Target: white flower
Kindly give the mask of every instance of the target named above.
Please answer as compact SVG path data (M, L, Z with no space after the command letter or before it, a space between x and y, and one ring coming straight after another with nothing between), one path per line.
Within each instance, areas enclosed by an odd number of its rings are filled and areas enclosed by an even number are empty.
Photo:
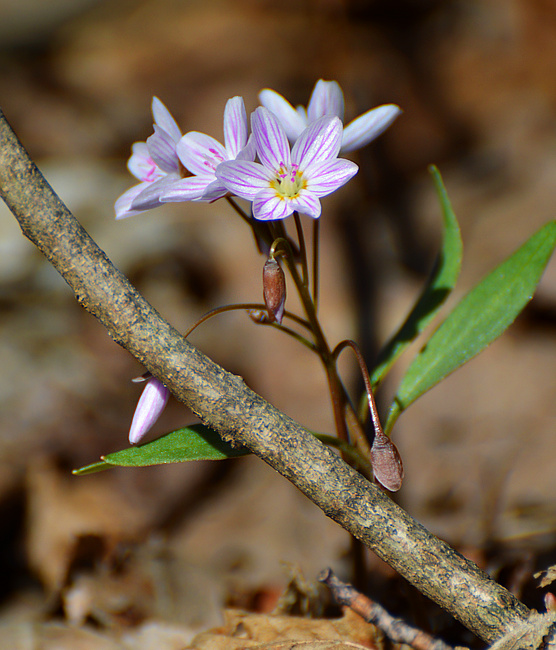
M352 161L337 158L343 128L338 117L323 117L315 121L303 131L291 150L284 129L272 112L260 106L252 115L252 130L260 163L238 160L221 163L216 170L217 179L232 193L252 202L253 215L255 219L264 220L284 219L295 211L317 218L321 215L320 198L333 192L348 181L359 169Z
M154 134L148 138L146 142L138 142L133 144L131 157L128 161L128 170L142 182L133 187L120 196L115 205L116 219L132 216L161 205L160 200L161 193L171 184L181 179L181 172L180 161L176 152L176 145L181 137L181 132L173 117L164 105L157 97L153 97L152 110L154 121Z
M177 153L182 163L194 175L185 178L171 185L161 196L162 202L176 202L192 200L201 201L213 201L226 195L228 191L224 185L218 180L215 173L218 166L224 161L239 160L255 160L255 148L253 143L249 142L247 118L243 99L237 96L228 100L224 114L224 132L225 146L210 136L197 132L189 132L180 139L177 145Z
M342 90L336 81L325 81L321 79L315 84L307 110L302 106L295 108L281 95L274 90L266 89L260 92L259 99L262 105L274 113L282 124L290 141L295 141L306 127L316 120L324 116L338 116L343 123L344 117L344 99ZM351 122L343 130L343 134L340 153L345 153L362 148L377 137L390 126L402 111L397 105L390 104L379 106L368 111Z

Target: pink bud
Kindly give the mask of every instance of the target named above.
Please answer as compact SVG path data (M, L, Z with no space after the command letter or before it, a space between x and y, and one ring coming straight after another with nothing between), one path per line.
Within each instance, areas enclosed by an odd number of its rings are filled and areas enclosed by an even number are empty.
M151 376L147 380L146 385L138 402L133 418L129 433L129 443L136 444L142 439L155 423L165 408L169 395L168 389L157 379Z
M547 612L552 612L556 611L556 596L551 592L547 592L544 596L544 601Z
M270 322L276 321L277 323L281 324L284 314L286 294L286 283L284 273L279 263L273 258L269 258L265 263L263 270L263 291L264 299L268 312Z

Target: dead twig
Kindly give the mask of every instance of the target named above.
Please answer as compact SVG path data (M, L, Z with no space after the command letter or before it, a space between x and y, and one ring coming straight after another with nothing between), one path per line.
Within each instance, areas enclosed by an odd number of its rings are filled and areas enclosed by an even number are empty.
M392 642L409 645L418 650L454 650L453 647L421 630L410 625L401 619L392 616L380 605L358 591L352 585L343 582L335 575L331 569L326 569L318 576L318 580L327 585L338 603L348 607L358 614L366 621L374 625L387 635Z

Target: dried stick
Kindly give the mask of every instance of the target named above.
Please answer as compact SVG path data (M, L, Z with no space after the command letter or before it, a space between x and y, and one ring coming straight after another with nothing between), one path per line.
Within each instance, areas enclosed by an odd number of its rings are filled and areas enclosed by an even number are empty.
M100 320L114 340L125 348L170 389L172 393L226 440L247 447L293 483L329 516L369 547L423 593L439 604L485 641L493 641L528 620L530 610L468 560L431 534L394 503L376 486L370 483L312 435L249 389L241 378L225 371L189 343L142 297L89 236L50 187L30 158L0 111L0 193L20 224L22 231L48 258L75 293L79 303Z
M455 650L451 646L421 630L410 625L401 619L393 617L380 605L358 591L351 585L343 582L335 575L331 569L326 569L318 576L318 580L326 584L330 589L335 600L340 604L348 607L361 616L365 621L373 624L388 636L392 642L409 645L418 650ZM463 648L459 650L467 650Z

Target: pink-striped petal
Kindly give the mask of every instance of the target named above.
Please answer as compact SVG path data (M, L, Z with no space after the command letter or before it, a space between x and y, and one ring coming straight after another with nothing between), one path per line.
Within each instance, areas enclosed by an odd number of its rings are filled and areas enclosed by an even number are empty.
M275 115L283 126L287 136L290 141L295 141L307 125L307 116L305 110L300 111L295 109L282 95L270 89L264 89L259 94L259 100L261 104Z
M181 138L181 132L173 117L163 103L155 96L152 101L152 112L155 123L157 125L163 129L168 133L175 143Z
M202 201L211 202L223 197L228 193L228 189L217 179L214 180L207 186L201 198Z
M268 170L260 164L248 161L230 161L220 164L216 171L216 177L230 192L238 196L247 200L252 201L261 189L270 187L270 182L274 179L274 175Z
M270 188L266 188L261 190L254 200L252 205L253 215L255 219L264 221L282 219L291 215L295 208L291 206L291 201L277 195L275 191Z
M342 135L342 123L338 117L322 117L309 125L303 132L294 145L292 151L292 161L299 166L302 171L308 166L318 162L323 162L335 158L338 154L340 147Z
M225 108L224 117L224 129L225 147L227 151L229 159L235 159L241 150L246 146L248 138L248 130L247 117L243 99L242 97L237 96L228 100Z
M276 172L282 167L289 167L291 162L290 153L290 148L286 134L277 117L264 107L258 107L251 116L252 126L252 130L255 138L259 159L264 166Z
M140 214L144 210L133 210L131 206L136 197L147 187L152 183L144 182L134 186L125 192L116 200L114 208L115 208L115 215L116 220Z
M141 193L136 196L131 205L132 210L136 210L143 211L155 208L160 206L160 198L167 188L179 181L179 177L176 175L171 175L169 174L152 183L148 183Z
M142 142L137 142L132 145L132 154L127 163L128 170L137 178L142 181L152 182L163 176L163 172L158 168L151 157L146 143Z
M403 111L396 105L390 104L380 106L370 110L354 120L344 128L341 150L342 154L362 148L385 131Z
M191 172L198 175L205 175L209 173L213 173L218 165L229 158L225 148L216 140L210 136L197 132L189 132L180 139L176 147L177 153L183 165Z
M176 151L176 143L165 130L154 124L155 133L148 138L146 142L148 150L152 159L161 170L167 173L179 172L179 160Z
M180 202L185 201L198 200L202 198L204 193L207 188L215 179L214 173L194 176L184 178L175 182L160 195L160 200L162 203L171 202Z
M350 180L358 172L358 166L351 161L344 159L336 159L316 164L308 168L304 172L304 176L307 180L307 191L314 193L318 197L323 197L335 191Z
M313 193L307 190L302 190L297 197L291 200L291 205L294 210L298 212L309 216L316 219L320 217L321 213L321 205L317 196Z
M245 147L240 151L236 157L236 160L254 161L256 157L257 152L256 147L256 142L252 133L249 138Z
M311 96L307 111L309 123L314 121L323 116L338 116L343 122L344 114L344 100L343 93L339 85L336 81L325 81L321 79L316 84Z

